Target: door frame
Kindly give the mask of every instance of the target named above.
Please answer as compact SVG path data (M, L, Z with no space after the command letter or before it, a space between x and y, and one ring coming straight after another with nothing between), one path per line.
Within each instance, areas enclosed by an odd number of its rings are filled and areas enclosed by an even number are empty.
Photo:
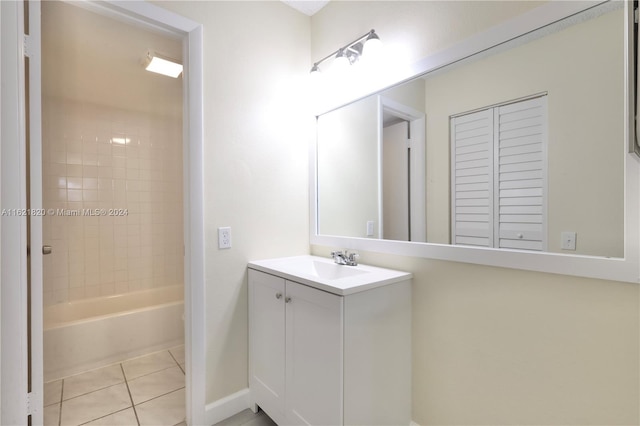
M100 2L84 1L82 5L104 15L165 30L180 36L183 41L183 74L184 206L184 254L186 387L186 412L188 424L205 424L205 418L205 341L204 228L203 132L203 28L201 24L144 1L127 2L109 0ZM1 424L21 424L26 422L29 400L27 395L26 246L26 218L17 216L2 216L1 224L2 236L0 251L1 276L0 311L1 318L0 399ZM26 208L26 191L25 148L26 134L24 109L26 104L23 56L25 47L23 39L24 27L23 0L12 2L0 2L2 57L0 76L2 83L0 158L0 208ZM32 402L42 401L41 389ZM42 340L41 330L39 336L32 336L32 340Z
M411 219L412 241L427 242L426 215L426 166L427 162L426 155L426 117L425 113L384 96L378 94L378 192L379 225L378 234L380 238L384 238L383 219L383 171L382 167L383 157L383 115L385 111L397 117L409 122L411 138L411 146L412 154L410 158L410 190L411 208L410 215Z

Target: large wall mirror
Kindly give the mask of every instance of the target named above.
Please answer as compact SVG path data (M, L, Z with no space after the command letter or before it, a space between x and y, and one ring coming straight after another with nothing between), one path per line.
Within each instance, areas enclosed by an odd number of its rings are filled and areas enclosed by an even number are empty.
M614 259L625 259L625 211L625 190L629 107L627 2L606 2L514 39L318 116L316 153L316 195L315 236L345 237L350 243L367 240L405 242L411 244L491 249Z

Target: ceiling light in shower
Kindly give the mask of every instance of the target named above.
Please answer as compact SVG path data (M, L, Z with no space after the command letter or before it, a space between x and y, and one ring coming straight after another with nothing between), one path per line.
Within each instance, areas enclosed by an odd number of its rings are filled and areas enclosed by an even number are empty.
M176 78L183 72L183 65L179 63L175 60L162 55L160 55L152 51L148 51L144 59L143 63L146 70L157 73Z
M122 145L126 145L130 143L130 138L122 137L112 137L111 139L111 143L114 144Z

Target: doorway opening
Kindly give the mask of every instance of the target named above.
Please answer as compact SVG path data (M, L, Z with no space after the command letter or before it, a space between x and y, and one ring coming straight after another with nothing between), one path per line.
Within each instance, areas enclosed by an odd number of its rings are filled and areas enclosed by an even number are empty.
M150 423L157 417L176 425L185 419L184 332L183 195L182 80L146 71L141 62L149 48L179 61L182 56L182 38L110 18L67 2L52 1L41 3L42 151L43 234L43 244L51 248L43 259L43 327L44 419L46 424L78 424L102 418L105 422L123 418L128 424ZM176 407L168 413L164 406Z
M204 319L203 214L202 191L202 25L148 3L108 2L81 2L83 7L118 20L142 24L178 35L183 52L184 73L183 112L185 119L181 138L184 142L183 159L183 225L184 287L184 325L186 382L185 393L187 423L204 423L204 403L205 387L203 375L192 374L204 369ZM4 233L3 246L20 250L2 250L3 278L12 277L17 291L3 292L3 306L15 306L15 310L2 309L3 353L2 384L3 407L2 421L8 424L43 423L43 389L43 276L42 261L48 252L55 253L55 247L44 246L42 231L44 215L19 216L3 224L14 223L16 232ZM3 41L16 41L18 55L3 57L3 84L7 75L4 70L16 71L17 89L3 90L3 106L12 106L3 110L3 125L10 124L10 131L3 132L2 146L3 181L19 182L10 190L3 185L2 205L16 206L16 210L47 211L43 208L42 151L40 134L42 129L40 78L41 41L40 2L21 1L3 8ZM80 193L81 199L73 202L94 202L93 193ZM75 164L78 154L65 152L65 159ZM81 214L96 215L95 209L83 208ZM27 191L25 183L29 180L26 170L30 170L31 190ZM68 208L61 210L68 216L75 214ZM5 16L16 17L15 21L4 20ZM29 240L23 231L31 228ZM96 87L105 82L94 81ZM69 197L69 186L64 189ZM26 267L30 256L30 269ZM29 302L23 295L30 295ZM87 187L87 191L98 190ZM67 273L69 265L67 252ZM120 138L114 137L111 143Z
M380 238L391 240L426 242L426 171L425 114L391 99L379 95L379 105L380 117L379 121L380 177Z

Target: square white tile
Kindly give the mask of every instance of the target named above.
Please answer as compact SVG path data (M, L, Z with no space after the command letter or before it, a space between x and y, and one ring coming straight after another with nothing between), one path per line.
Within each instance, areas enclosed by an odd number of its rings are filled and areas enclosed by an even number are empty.
M93 370L80 374L69 377L64 379L63 399L66 400L104 388L120 383L124 383L124 378L120 364L116 364L109 366Z
M62 389L62 380L59 380L51 382L45 383L44 386L43 404L45 407L53 404L60 403L61 399Z
M182 389L151 400L136 406L136 410L138 417L141 426L174 426L185 420L186 415L185 400L185 390Z
M129 390L132 398L135 405L139 404L154 398L185 387L185 376L180 367L176 366L171 368L163 370L133 379L128 381Z
M129 408L112 414L93 421L86 424L93 426L126 426L137 425L137 419L133 408Z
M125 382L113 386L70 399L62 402L61 426L79 425L97 419L132 406L131 401Z
M175 366L175 362L167 350L158 352L123 362L122 364L127 380L131 380L138 377L158 371Z

